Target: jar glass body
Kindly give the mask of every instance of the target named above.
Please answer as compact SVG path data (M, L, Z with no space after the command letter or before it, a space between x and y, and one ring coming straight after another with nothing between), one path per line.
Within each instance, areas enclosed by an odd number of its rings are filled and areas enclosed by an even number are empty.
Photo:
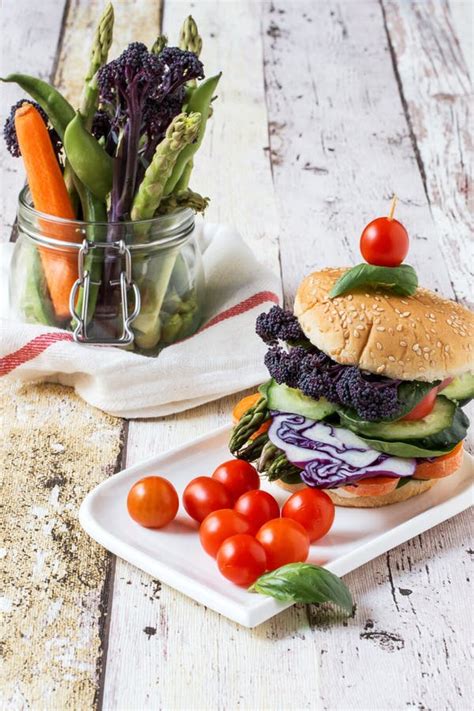
M38 212L32 207L29 192L25 188L20 195L18 214L18 235L13 256L10 279L10 303L15 316L24 321L73 330L76 340L84 342L126 345L152 355L162 347L191 335L201 325L205 287L201 256L195 230L194 213L187 208L145 221L113 223L92 223L56 218ZM128 330L130 338L122 337Z

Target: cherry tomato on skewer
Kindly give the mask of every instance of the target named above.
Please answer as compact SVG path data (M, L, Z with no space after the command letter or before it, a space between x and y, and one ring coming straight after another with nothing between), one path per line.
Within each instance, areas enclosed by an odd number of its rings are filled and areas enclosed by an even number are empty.
M400 265L407 256L409 248L409 240L407 231L403 225L397 220L393 218L393 213L395 208L396 198L394 198L392 204L389 216L376 218L365 227L360 238L360 250L364 258L369 264L378 266L395 267Z

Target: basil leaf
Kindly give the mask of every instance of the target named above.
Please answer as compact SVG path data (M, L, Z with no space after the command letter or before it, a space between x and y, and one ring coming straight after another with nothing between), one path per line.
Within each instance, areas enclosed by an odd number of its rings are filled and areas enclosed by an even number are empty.
M282 602L291 602L314 603L332 602L351 615L353 608L353 602L352 597L347 587L340 578L324 568L307 563L291 563L261 576L248 590L271 596Z
M420 440L413 440L409 443L397 441L390 441L378 440L358 435L364 442L374 449L383 453L400 457L417 458L421 458L442 456L449 453L456 446L457 442L447 447L430 447Z
M387 289L398 295L407 296L414 294L418 285L418 279L415 270L409 265L404 264L397 267L388 267L372 265L366 263L362 263L350 269L341 276L328 294L331 299L349 292L357 288L366 287Z

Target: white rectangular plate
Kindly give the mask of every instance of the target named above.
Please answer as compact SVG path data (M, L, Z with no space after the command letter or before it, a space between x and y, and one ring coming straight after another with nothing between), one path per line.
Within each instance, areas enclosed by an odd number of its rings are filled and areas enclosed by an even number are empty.
M197 533L198 525L180 508L176 520L162 530L143 529L131 520L126 510L126 498L131 485L143 476L154 474L162 475L172 481L180 496L187 483L196 476L210 473L221 463L229 459L228 443L230 428L225 426L193 441L121 472L103 482L87 495L80 509L80 522L89 535L113 553L199 602L243 625L253 627L265 621L290 605L262 595L254 594L234 585L221 576L214 560L202 550ZM349 509L337 507L334 525L329 534L311 547L309 560L330 570L340 577L379 555L464 510L472 504L472 488L473 458L465 452L463 465L455 475L442 480L428 492L404 502L376 509ZM287 495L282 489L263 480L261 487L271 492L282 504Z

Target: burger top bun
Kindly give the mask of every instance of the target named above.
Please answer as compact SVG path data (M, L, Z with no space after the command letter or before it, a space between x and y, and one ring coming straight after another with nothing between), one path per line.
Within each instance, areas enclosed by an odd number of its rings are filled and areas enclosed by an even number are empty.
M330 268L314 272L305 278L297 291L294 310L303 331L310 342L340 364L357 366L363 370L396 379L431 381L457 376L474 369L474 314L453 301L442 298L427 289L418 288L413 296L396 296L387 291L363 288L333 299L327 298L330 290L347 269L343 268Z

